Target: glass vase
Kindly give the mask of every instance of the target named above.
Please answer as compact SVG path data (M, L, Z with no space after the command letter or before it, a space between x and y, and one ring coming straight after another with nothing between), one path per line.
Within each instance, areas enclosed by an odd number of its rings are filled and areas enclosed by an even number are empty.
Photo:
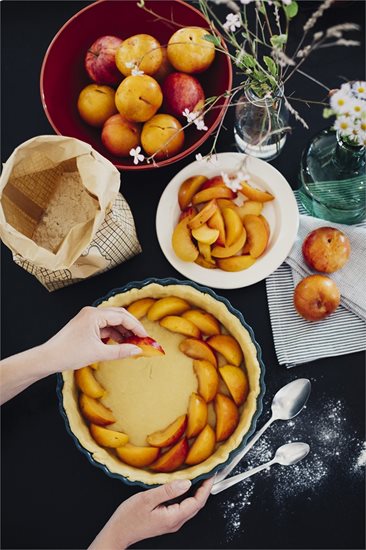
M288 112L283 100L283 88L280 89L278 93L270 97L259 98L249 87L238 100L235 111L235 118L234 133L237 149L242 152L264 160L271 160L277 157L280 153L286 141L288 128L287 126L288 118Z
M311 215L322 219L345 224L353 224L361 222L366 216L366 180L365 147L352 145L345 141L338 133L331 129L325 129L315 137L304 151L301 160L299 197L302 204Z

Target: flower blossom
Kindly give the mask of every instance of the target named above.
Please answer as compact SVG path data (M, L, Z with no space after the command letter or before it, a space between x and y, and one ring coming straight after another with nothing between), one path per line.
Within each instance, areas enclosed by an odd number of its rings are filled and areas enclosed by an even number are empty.
M140 70L136 64L135 67L132 69L131 74L131 75L135 76L139 76L144 75L144 71Z
M352 90L356 93L358 98L365 99L366 99L366 82L362 81L356 81L352 86Z
M203 154L199 153L197 155L196 153L195 159L196 157L196 161L202 161L203 159L202 155Z
M232 32L236 32L237 29L241 27L240 15L238 14L231 13L226 16L226 21L223 25L226 31L230 30Z
M199 117L199 118L196 117L193 121L196 126L197 130L207 131L208 129L208 128L205 124L203 117Z
M182 111L182 115L186 118L188 123L191 123L197 118L198 114L199 113L194 112L190 112L188 108L185 108L183 112Z
M138 147L130 149L129 153L133 158L134 159L133 161L136 166L139 162L143 162L145 158L146 157L142 154L141 153L141 148L139 145Z

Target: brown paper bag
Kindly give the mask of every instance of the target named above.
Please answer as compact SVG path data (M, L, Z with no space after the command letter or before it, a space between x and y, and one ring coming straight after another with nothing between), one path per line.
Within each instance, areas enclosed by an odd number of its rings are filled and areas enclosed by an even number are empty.
M89 145L77 139L59 136L37 136L17 147L4 165L0 181L0 238L12 251L14 261L33 275L50 291L66 286L110 269L141 252L132 215L127 203L119 192L120 174L112 164ZM54 240L52 245L45 244L40 236L46 220L51 218L51 204L58 216L48 232ZM59 190L67 186L75 192L74 203L58 204ZM60 232L64 231L68 228L65 237L58 243Z

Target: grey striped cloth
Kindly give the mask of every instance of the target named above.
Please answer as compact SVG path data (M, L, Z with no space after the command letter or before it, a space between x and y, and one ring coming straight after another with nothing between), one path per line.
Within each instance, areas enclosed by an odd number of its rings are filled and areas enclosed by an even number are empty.
M365 286L366 274L366 221L351 227L310 217L298 201L300 216L300 225L297 239L286 261L271 275L266 280L267 295L276 355L280 364L288 368L322 358L342 355L365 350L366 346L366 290ZM308 322L298 315L293 304L294 288L301 279L314 272L303 262L301 247L304 238L311 230L322 226L338 227L347 234L351 243L351 254L349 262L338 272L330 275L336 282L340 289L342 297L340 306L332 315L320 322Z

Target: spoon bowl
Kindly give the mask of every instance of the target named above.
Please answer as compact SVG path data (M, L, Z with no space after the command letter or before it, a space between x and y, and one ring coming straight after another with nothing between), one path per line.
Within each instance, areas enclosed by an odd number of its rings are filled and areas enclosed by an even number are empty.
M301 378L294 380L279 390L273 398L272 407L271 406L273 420L277 419L280 420L290 420L299 414L307 402L311 391L311 384L309 380Z
M306 443L300 442L294 442L283 445L277 449L273 461L281 465L286 466L293 465L300 461L307 456L310 450L310 446Z

